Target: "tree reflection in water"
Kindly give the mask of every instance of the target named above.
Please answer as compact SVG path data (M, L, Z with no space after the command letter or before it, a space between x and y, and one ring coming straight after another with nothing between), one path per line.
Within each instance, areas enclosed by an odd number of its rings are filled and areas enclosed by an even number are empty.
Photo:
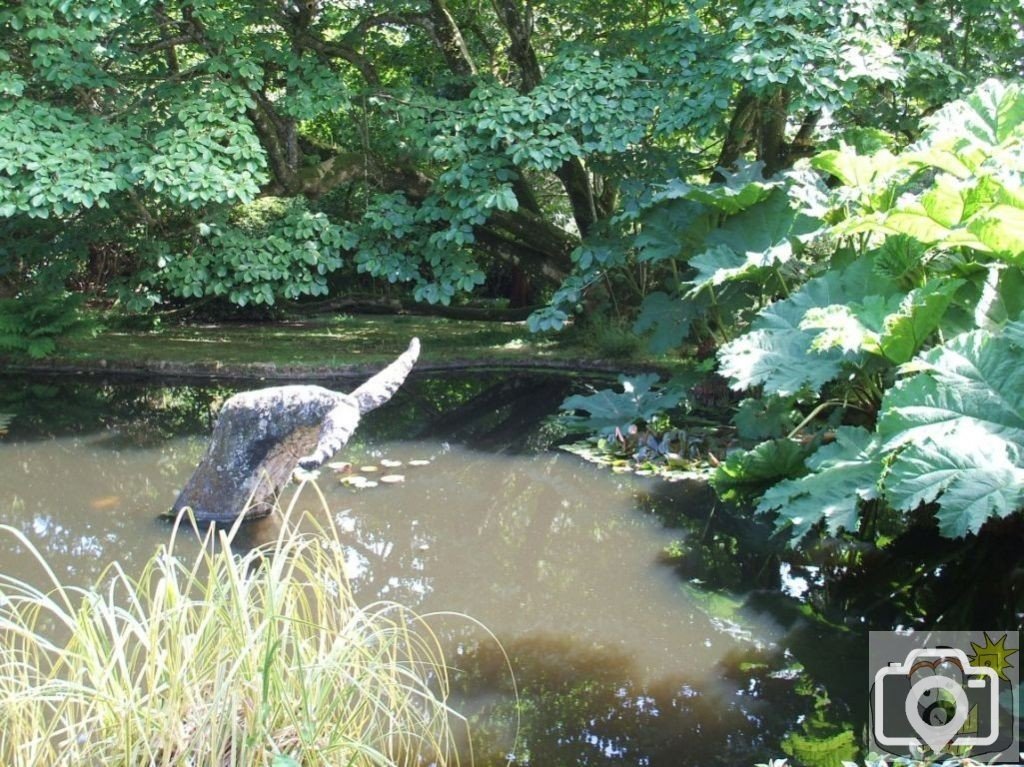
M479 765L505 764L507 754L514 754L517 763L536 765L731 765L750 764L777 750L787 728L803 710L803 703L793 692L794 680L771 674L768 664L754 663L749 650L728 656L694 680L679 674L645 682L628 653L586 645L563 635L540 634L508 641L505 648L516 671L520 705L514 704L504 657L493 643L481 642L464 648L459 658L459 698L472 719L475 751ZM518 712L519 742L513 747Z

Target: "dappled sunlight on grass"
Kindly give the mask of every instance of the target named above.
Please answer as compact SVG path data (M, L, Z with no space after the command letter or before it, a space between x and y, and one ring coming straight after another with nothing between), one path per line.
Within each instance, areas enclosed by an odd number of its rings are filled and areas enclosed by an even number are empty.
M300 365L330 367L357 364L372 364L388 360L405 349L412 336L422 339L424 363L528 361L539 357L548 360L562 356L572 361L589 356L571 339L530 334L524 323L457 320L443 318L401 315L397 316L343 316L307 321L290 321L260 324L167 326L149 331L109 331L95 338L69 340L62 344L59 356L68 362L138 363L158 360L182 364L242 365L251 364Z

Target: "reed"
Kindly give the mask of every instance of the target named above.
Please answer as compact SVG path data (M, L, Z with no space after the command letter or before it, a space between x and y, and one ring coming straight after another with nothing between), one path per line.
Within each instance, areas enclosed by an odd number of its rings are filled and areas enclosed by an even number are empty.
M414 612L390 601L357 606L345 575L344 547L334 526L296 513L292 501L274 542L239 554L231 552L232 531L208 531L197 554L179 555L188 525L176 527L169 543L156 551L136 577L113 563L92 590L65 586L23 533L10 527L1 528L35 555L49 583L42 587L0 574L0 763L6 767L69 765L155 765L313 767L320 765L457 765L456 734L466 723L448 706L448 674L437 638Z

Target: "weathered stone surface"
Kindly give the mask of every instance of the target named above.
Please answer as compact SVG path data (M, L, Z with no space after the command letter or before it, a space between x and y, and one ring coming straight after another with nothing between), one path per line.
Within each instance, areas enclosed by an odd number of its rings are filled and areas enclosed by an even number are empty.
M265 516L273 510L280 491L289 481L297 466L309 471L319 468L347 443L358 425L360 416L389 400L411 371L419 352L419 341L413 338L408 349L394 362L350 394L340 393L318 386L295 385L274 387L241 393L230 398L223 406L206 453L172 507L174 515L188 506L198 521L232 522L243 514L247 520Z

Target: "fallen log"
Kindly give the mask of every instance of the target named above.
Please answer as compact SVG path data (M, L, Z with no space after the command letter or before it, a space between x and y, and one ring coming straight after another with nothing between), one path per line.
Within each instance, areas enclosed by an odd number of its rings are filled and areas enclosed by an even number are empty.
M406 351L393 362L351 393L336 392L320 386L304 385L279 386L239 393L230 398L222 408L206 452L172 507L175 517L187 507L197 521L231 523L241 515L247 520L267 516L276 506L281 490L291 479L296 468L311 471L318 469L347 443L358 425L361 416L388 401L406 379L419 355L419 341L414 338Z

